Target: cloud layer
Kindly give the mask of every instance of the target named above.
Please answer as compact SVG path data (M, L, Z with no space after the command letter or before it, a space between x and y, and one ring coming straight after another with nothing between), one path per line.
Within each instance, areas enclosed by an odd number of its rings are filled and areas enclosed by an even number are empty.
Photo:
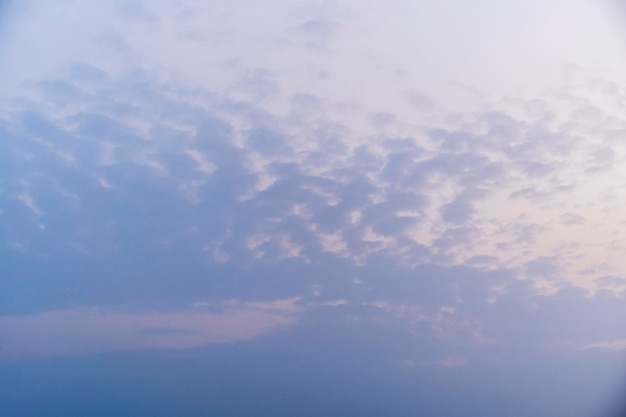
M3 217L14 219L4 224L4 251L12 254L11 285L3 303L6 312L66 311L98 305L183 309L203 298L215 303L234 298L267 303L277 298L298 297L307 311L342 299L340 311L361 310L402 322L408 331L444 340L452 335L464 343L486 347L500 340L537 344L570 344L575 349L622 337L617 322L624 285L619 216L622 149L611 135L620 135L622 123L605 102L621 103L621 92L599 80L597 101L581 100L572 86L567 93L549 92L540 100L505 100L493 109L468 113L443 113L429 125L411 125L401 138L385 132L407 122L387 119L374 135L360 137L313 95L295 93L288 115L273 114L251 102L234 100L203 89L190 90L146 72L132 71L118 79L90 66L76 65L66 78L38 83L29 97L11 103L11 116L4 119L5 147ZM589 305L588 327L578 335L566 325L582 325L559 310ZM528 330L509 334L505 318L522 322ZM549 334L556 319L561 333ZM192 328L199 319L188 315ZM106 312L105 321L117 317ZM607 326L592 324L598 318Z
M11 42L1 41L0 160L0 387L11 401L0 405L0 414L13 416L84 415L96 409L104 415L266 415L452 416L459 415L597 416L623 372L626 277L624 222L626 106L623 44L605 3L580 0L497 4L491 1L314 1L156 2L80 0L42 7L31 2L10 3Z

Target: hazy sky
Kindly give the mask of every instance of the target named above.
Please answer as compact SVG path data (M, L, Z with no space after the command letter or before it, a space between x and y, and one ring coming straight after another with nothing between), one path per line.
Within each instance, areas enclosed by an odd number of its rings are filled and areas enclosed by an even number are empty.
M489 0L346 0L116 1L76 0L45 2L7 1L0 8L0 415L13 417L104 416L392 416L461 416L578 417L610 415L618 405L626 371L626 8L611 0L531 0L512 2Z

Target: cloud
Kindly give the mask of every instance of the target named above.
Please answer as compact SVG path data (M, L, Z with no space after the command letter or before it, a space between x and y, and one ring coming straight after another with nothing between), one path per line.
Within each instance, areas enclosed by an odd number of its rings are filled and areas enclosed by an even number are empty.
M466 364L466 360L462 358L456 357L447 357L447 358L429 361L422 363L427 366L433 366L451 369L457 369L464 366Z
M141 22L148 23L154 23L157 19L154 13L143 5L140 1L129 0L122 2L119 6L119 12L121 16L128 19Z
M615 340L605 341L592 343L584 346L583 349L593 349L611 351L621 351L626 350L626 339L619 339Z
M28 190L24 190L24 191L16 196L16 199L26 206L30 210L37 216L43 215L44 213L38 206L36 202L31 195Z
M470 363L493 355L494 343L511 356L539 346L582 346L621 335L610 318L624 313L614 302L623 293L619 227L607 225L605 212L621 207L608 199L592 199L587 196L617 190L614 167L592 173L600 183L588 184L588 150L611 148L617 160L626 154L610 140L596 135L597 145L577 139L591 133L557 111L560 101L571 99L547 95L541 104L504 102L485 112L442 114L400 138L384 132L404 123L392 118L372 137L344 124L329 102L311 94L291 95L296 111L272 111L257 101L241 100L201 88L192 89L144 71L132 71L117 77L77 64L64 79L44 81L25 109L18 108L1 126L8 139L0 169L10 195L17 196L26 189L40 213L36 220L19 199L3 199L2 213L16 220L4 226L3 248L29 262L12 269L10 291L0 294L6 315L34 317L36 311L69 312L82 310L104 324L122 319L115 307L128 304L147 312L161 311L163 303L174 312L201 299L209 307L236 298L246 303L299 300L288 305L292 312L272 306L267 327L260 326L255 338L283 323L284 316L312 317L341 299L326 315L342 322L368 321L401 327L406 334L445 352L416 354L415 361L435 361L445 357L462 357ZM164 348L191 348L231 337L245 339L245 335L202 332L183 323L188 314L192 323L206 322L217 329L221 319L197 304L191 313L138 313L127 319L138 327L162 320L172 329L192 330L187 334L128 336L134 345L106 345L103 349L149 348L149 340ZM61 324L61 312L36 319ZM368 127L372 112L362 108L359 115ZM57 271L59 286L44 271ZM571 316L572 305L588 313ZM89 328L70 314L68 322ZM585 323L579 336L573 323ZM239 324L237 314L227 319Z
M246 303L231 301L222 305L208 304L194 304L195 310L172 312L126 312L94 308L48 311L28 315L0 317L0 333L5 335L0 345L0 361L11 361L41 357L87 355L104 352L161 349L159 350L177 350L190 349L217 343L232 343L254 339L294 324L297 310L293 304L295 300L276 300L271 302L256 302ZM198 308L216 308L222 310L218 312L202 312Z
M22 371L60 363L50 390L38 377L37 391L58 393L59 376L77 369L127 397L127 385L101 377L86 364L125 363L123 380L140 374L180 404L208 404L237 415L331 415L337 402L358 404L341 415L507 415L512 409L523 415L554 414L559 402L562 416L582 414L580 404L601 390L596 382L615 371L616 356L605 352L623 348L626 283L624 216L624 91L617 83L571 69L564 76L548 75L546 69L582 48L587 64L602 56L619 70L619 48L580 46L584 42L610 43L578 2L533 3L520 6L455 2L360 1L320 2L273 0L266 2L97 2L89 0L32 9L38 15L11 25L13 49L5 49L4 82L0 128L0 250L4 260L0 296L0 359L20 363L3 365L4 384L17 409L44 410L30 384L20 385ZM81 385L71 398L100 392ZM276 386L289 395L273 405ZM551 76L562 84L541 90ZM532 404L532 410L520 411L520 404ZM167 368L167 378L153 378Z
M328 47L332 37L338 26L337 22L329 19L312 18L295 25L292 30L293 34L308 48L316 49Z

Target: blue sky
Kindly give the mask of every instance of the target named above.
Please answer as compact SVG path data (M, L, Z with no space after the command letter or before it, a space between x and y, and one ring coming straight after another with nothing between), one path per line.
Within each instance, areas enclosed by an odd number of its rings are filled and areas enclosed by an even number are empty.
M259 416L467 416L610 416L617 409L626 372L626 278L625 247L626 129L626 32L622 26L623 9L610 1L558 0L504 3L492 1L240 1L165 2L70 0L53 4L7 2L0 11L0 138L0 414L14 416Z

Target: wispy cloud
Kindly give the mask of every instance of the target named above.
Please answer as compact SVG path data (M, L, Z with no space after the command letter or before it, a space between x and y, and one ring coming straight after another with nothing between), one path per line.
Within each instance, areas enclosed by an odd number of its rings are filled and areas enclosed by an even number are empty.
M229 343L254 339L295 323L293 300L277 300L270 302L259 302L245 303L233 301L221 305L209 304L194 304L195 310L170 312L128 312L94 308L48 311L28 315L0 317L0 333L4 335L0 347L0 360L11 361L39 357L84 355L104 352L152 349L171 350L190 349L217 343ZM218 307L221 311L201 311L201 307Z
M614 340L604 341L592 343L584 346L583 349L587 350L588 349L596 350L615 351L622 351L626 350L626 339L618 339Z

